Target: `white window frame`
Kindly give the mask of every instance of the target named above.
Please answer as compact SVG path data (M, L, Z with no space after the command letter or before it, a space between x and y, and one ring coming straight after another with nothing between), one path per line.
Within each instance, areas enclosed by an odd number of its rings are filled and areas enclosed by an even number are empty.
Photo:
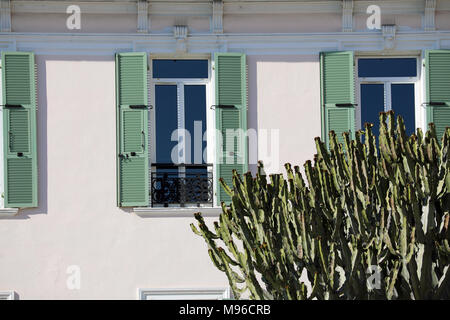
M15 300L15 295L14 291L0 291L0 300Z
M231 299L232 296L230 288L185 288L165 289L138 289L138 300L220 300Z
M206 89L206 116L207 156L208 162L213 164L212 168L208 169L213 171L213 199L214 208L217 208L216 185L217 178L214 174L216 171L216 166L215 113L210 107L214 104L215 99L214 84L214 70L212 58L210 54L187 55L159 54L154 54L148 53L149 64L149 70L148 74L149 84L148 88L150 105L154 107L149 110L149 178L149 183L151 183L151 164L156 162L156 135L155 96L155 85L176 85L178 98L177 100L178 120L178 129L184 129L184 85L205 85ZM208 78L199 79L195 78L153 78L153 60L158 60L160 59L190 60L195 59L208 61ZM178 204L168 205L173 208L180 208ZM210 205L205 205L204 208L211 208ZM151 198L149 205L151 207Z
M421 55L360 55L356 57L355 70L355 92L357 100L356 112L355 113L355 124L356 130L364 129L361 120L361 95L360 88L361 84L383 84L385 94L384 111L387 111L391 109L391 84L414 84L415 105L414 109L415 113L415 129L420 128L426 132L426 117L425 108L421 105L422 97L422 89L423 81L421 81L422 77L422 59ZM359 59L369 59L372 58L382 59L397 58L416 58L416 77L359 77L358 73L359 67Z

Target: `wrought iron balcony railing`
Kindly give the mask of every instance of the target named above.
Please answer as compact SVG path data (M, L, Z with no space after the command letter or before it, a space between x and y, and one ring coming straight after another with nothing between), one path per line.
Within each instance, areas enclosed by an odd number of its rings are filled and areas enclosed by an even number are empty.
M213 179L212 164L177 164L153 163L151 166L151 201L152 207L161 206L167 207L170 205L178 205L182 207L189 206L209 206L213 207Z

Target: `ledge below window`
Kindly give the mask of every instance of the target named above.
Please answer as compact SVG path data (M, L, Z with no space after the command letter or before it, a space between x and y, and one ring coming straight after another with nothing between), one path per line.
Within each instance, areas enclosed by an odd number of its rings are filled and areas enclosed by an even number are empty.
M4 218L11 217L15 216L18 212L18 208L0 208L0 218Z
M218 217L222 211L222 207L199 207L191 207L193 208L186 207L182 208L180 207L134 207L133 212L140 216L145 217L193 217L194 213L201 212L203 217Z

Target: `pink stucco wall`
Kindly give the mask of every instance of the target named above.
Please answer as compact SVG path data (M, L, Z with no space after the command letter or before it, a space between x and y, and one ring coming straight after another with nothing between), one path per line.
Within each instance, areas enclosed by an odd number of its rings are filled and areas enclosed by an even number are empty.
M213 266L207 254L205 242L190 231L189 224L194 218L143 218L130 211L116 207L115 65L113 56L82 56L66 51L63 56L36 54L38 77L38 106L39 208L22 210L13 218L0 220L0 290L15 290L21 299L43 298L72 299L78 298L91 299L136 299L138 288L182 288L227 287L226 277ZM247 54L249 78L248 99L248 126L260 133L278 134L279 144L268 147L269 141L262 139L250 146L250 155L265 162L268 173L284 171L283 164L287 162L301 166L315 154L314 137L320 135L320 83L319 56L297 53L286 55ZM230 33L288 33L341 32L343 18L340 14L288 14L278 15L224 14L224 38ZM137 18L136 14L112 15L86 14L83 18L81 31L66 30L66 14L12 14L12 32L93 32L136 33ZM209 31L209 17L185 17L153 16L151 20L151 32L170 32L175 24L187 24L191 33ZM421 28L421 15L384 16L383 23L396 23L404 30ZM77 264L81 269L81 290L68 290L66 268ZM449 14L437 12L436 23L439 30L450 30ZM355 31L366 30L367 14L354 14ZM212 46L195 48L204 53L215 51ZM276 42L265 49L276 51ZM232 49L240 51L239 44L234 43ZM207 218L209 224L216 218ZM330 49L336 44L330 41Z
M280 172L284 171L283 165L288 162L294 165L302 165L307 160L313 158L315 148L313 137L321 135L320 108L320 78L319 59L318 55L276 56L251 56L247 57L249 72L249 127L267 131L269 136L277 130L279 135L279 145L275 146L275 152L278 151L278 156L274 158L275 154L271 151L272 143L259 138L258 147L258 159L264 161L268 173ZM278 164L272 161L278 157ZM263 145L267 145L266 150Z
M382 25L395 24L399 29L404 30L417 30L421 29L422 23L422 16L419 14L392 14L386 13L382 11L381 14L381 21L380 21ZM354 15L354 29L360 31L368 30L367 25L367 20L372 15L366 14L358 13Z
M341 20L342 18L340 14L225 14L223 20L224 32L235 33L279 33L284 32L288 33L305 32L332 32L341 30Z
M194 218L142 218L128 211L116 207L115 122L115 69L113 56L97 58L73 56L62 58L54 56L37 56L39 104L38 120L39 172L39 208L23 210L13 219L3 219L0 224L0 237L2 245L0 251L0 288L16 290L21 299L47 298L66 299L79 298L136 299L138 288L159 287L224 287L227 283L225 276L214 268L209 259L204 241L192 233L189 224ZM81 290L68 290L66 268L71 265L78 265L81 269Z
M134 14L97 14L81 13L81 29L77 30L71 30L67 29L66 24L69 14L41 13L38 15L31 13L13 13L11 19L11 29L15 32L64 32L87 33L135 33L137 28L137 16Z
M435 17L436 29L439 30L450 30L450 13L448 12L437 12Z
M15 290L21 299L41 298L45 299L108 298L136 299L138 288L172 288L227 287L225 275L215 269L209 259L203 240L192 233L189 226L194 218L143 218L129 211L116 207L116 151L114 61L113 57L47 56L38 55L36 59L38 68L38 84L39 208L22 210L14 219L1 220L0 235L3 244L0 251L0 287ZM258 129L280 129L279 165L288 162L301 164L313 154L313 136L320 135L319 88L319 65L317 56L248 56L249 72L249 126ZM68 290L66 268L71 265L78 265L81 270L81 290ZM216 218L207 218L211 222Z

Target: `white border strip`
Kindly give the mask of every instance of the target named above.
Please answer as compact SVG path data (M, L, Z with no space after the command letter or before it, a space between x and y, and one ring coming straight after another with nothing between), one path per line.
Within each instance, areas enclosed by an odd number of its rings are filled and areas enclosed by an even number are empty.
M138 289L138 299L141 300L218 300L231 299L232 296L230 288L198 288L194 289L177 288L173 289Z
M15 300L15 295L14 291L0 291L0 300Z
M218 207L190 207L185 208L181 207L134 207L133 212L139 216L144 217L166 218L171 217L185 217L194 218L194 214L200 212L203 217L219 217L222 212L222 208Z
M18 208L0 208L0 218L6 218L15 216L18 212Z

